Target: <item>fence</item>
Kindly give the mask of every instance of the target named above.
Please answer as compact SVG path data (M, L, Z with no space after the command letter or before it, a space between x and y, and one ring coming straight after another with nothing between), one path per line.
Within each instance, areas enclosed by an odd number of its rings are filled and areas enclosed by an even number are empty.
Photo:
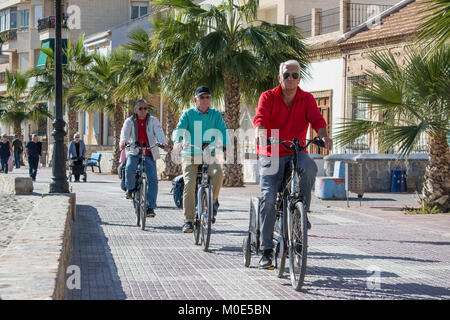
M324 34L333 32L341 30L340 29L340 8L338 7L336 8L331 9L323 11L322 12L322 23L321 30L320 34Z
M350 3L350 10L349 14L350 20L350 29L365 22L370 18L373 17L390 8L393 5L378 5L370 4Z
M295 26L300 29L300 33L301 33L303 37L307 38L311 36L311 31L312 15L310 14L308 15L303 16L299 17L296 17L293 19L294 23Z

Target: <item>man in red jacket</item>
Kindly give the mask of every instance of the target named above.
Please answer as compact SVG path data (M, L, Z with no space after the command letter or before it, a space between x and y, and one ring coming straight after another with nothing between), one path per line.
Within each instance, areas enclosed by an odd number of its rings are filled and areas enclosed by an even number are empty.
M268 137L276 137L284 140L305 139L310 124L324 142L327 149L332 149L332 140L327 136L326 123L322 116L314 98L311 94L302 90L298 87L300 80L300 64L293 59L280 64L278 80L280 85L271 90L266 91L261 94L253 123L256 130L256 136L259 142L257 152L260 156L260 168L262 200L261 207L261 247L263 251L263 255L259 264L260 268L267 268L272 266L273 252L273 234L275 219L275 207L276 195L284 175L285 166L292 158L292 152L286 149L282 145L276 146L267 146L266 142ZM311 199L311 192L318 169L315 163L306 152L299 152L298 158L301 178L300 190L304 197L306 209L308 212Z

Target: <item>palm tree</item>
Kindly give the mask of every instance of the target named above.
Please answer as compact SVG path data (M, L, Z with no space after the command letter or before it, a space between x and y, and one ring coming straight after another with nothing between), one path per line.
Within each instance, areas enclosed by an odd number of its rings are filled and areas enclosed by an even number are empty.
M0 121L8 125L12 125L15 134L23 141L23 137L21 128L21 124L25 121L31 120L37 122L40 118L53 117L45 109L38 105L34 105L33 101L27 97L28 78L19 71L12 73L6 70L6 94L0 97Z
M76 110L73 106L73 98L69 91L81 80L82 73L91 62L93 58L83 49L84 35L77 42L73 43L69 40L68 45L64 52L67 58L67 64L63 65L63 95L68 114L66 142L77 132L77 115ZM46 68L34 68L28 71L28 77L36 77L36 81L31 91L31 96L36 100L54 100L54 51L50 48L40 48L41 51L46 54L48 58Z
M162 74L170 71L169 66L162 64L156 64L155 60L157 51L152 46L149 36L146 31L141 28L137 28L129 33L129 40L127 44L122 47L132 51L137 61L130 69L128 67L127 80L122 82L116 92L118 96L125 97L129 97L130 93L135 96L145 96L149 93L158 93L162 90L160 85ZM163 94L161 98L167 105L165 110L167 143L171 151L173 144L172 138L172 133L178 123L179 107L168 96ZM162 172L162 180L171 180L181 173L181 165L174 162L169 151L163 158L164 164L164 168Z
M169 5L176 10L169 11L167 17L152 21L156 29L151 39L156 51L155 64L170 66L169 71L165 73L162 79L162 90L174 101L181 106L189 105L192 100L195 88L200 85L206 85L211 88L214 104L225 103L224 119L228 129L237 130L240 126L240 112L241 94L248 101L255 102L262 91L267 90L277 85L277 78L279 63L293 58L299 61L304 70L307 63L307 51L295 27L257 21L257 11L260 0L248 0L242 5L235 5L232 0L227 0L218 6L209 5L206 9L187 0L158 0L153 5ZM233 164L226 164L224 170L224 186L243 186L242 165L238 163L238 152L237 148L238 134L232 142L234 147Z
M443 46L449 41L450 37L450 0L429 0L425 2L427 6L426 11L428 14L425 19L425 22L420 25L418 29L419 33L418 39L420 43L433 50Z
M429 158L424 179L421 202L423 206L435 206L443 212L450 211L450 157L447 136L450 130L450 53L449 46L444 46L427 55L425 50L413 49L408 50L406 57L407 63L406 67L401 67L390 52L371 52L369 58L381 71L380 75L373 71L366 72L368 83L356 89L356 95L359 102L371 104L376 118L381 120L353 120L347 119L338 129L338 133L335 137L336 141L342 146L352 142L357 138L366 134L375 134L378 138L381 149L385 150L398 148L399 152L404 156L408 156L419 142L421 134L426 134L429 154Z

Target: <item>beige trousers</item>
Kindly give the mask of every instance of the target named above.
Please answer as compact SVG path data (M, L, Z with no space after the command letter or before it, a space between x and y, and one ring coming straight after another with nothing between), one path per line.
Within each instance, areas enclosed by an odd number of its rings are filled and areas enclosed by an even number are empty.
M201 156L199 157L193 157L185 156L182 160L182 166L184 182L183 200L184 220L186 222L194 222L195 212L195 200L196 194L195 192L197 180L197 174L202 162ZM219 193L223 180L223 173L221 165L215 161L214 156L211 162L208 166L208 173L212 187L213 195L213 205L218 198Z

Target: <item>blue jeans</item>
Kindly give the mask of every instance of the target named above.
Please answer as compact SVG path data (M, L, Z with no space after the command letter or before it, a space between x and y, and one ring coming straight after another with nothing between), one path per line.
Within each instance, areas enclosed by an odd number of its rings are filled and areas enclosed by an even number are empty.
M158 190L158 184L157 175L156 164L152 157L153 156L146 156L145 167L145 171L147 175L148 179L148 208L152 209L156 208L156 201ZM128 155L126 162L126 167L125 171L126 177L126 186L127 190L131 190L135 189L136 185L136 172L138 163L141 156Z
M15 149L14 152L15 167L18 168L20 168L20 157L21 151L19 149Z
M293 155L288 155L277 158L261 156L260 161L261 168L260 169L260 185L262 196L261 206L260 210L261 246L262 250L273 249L273 233L276 215L275 208L276 197L284 176L285 166L293 157ZM299 152L298 157L298 164L300 179L300 192L303 196L306 209L308 211L310 206L311 198L311 191L314 184L318 169L314 161L305 152Z

